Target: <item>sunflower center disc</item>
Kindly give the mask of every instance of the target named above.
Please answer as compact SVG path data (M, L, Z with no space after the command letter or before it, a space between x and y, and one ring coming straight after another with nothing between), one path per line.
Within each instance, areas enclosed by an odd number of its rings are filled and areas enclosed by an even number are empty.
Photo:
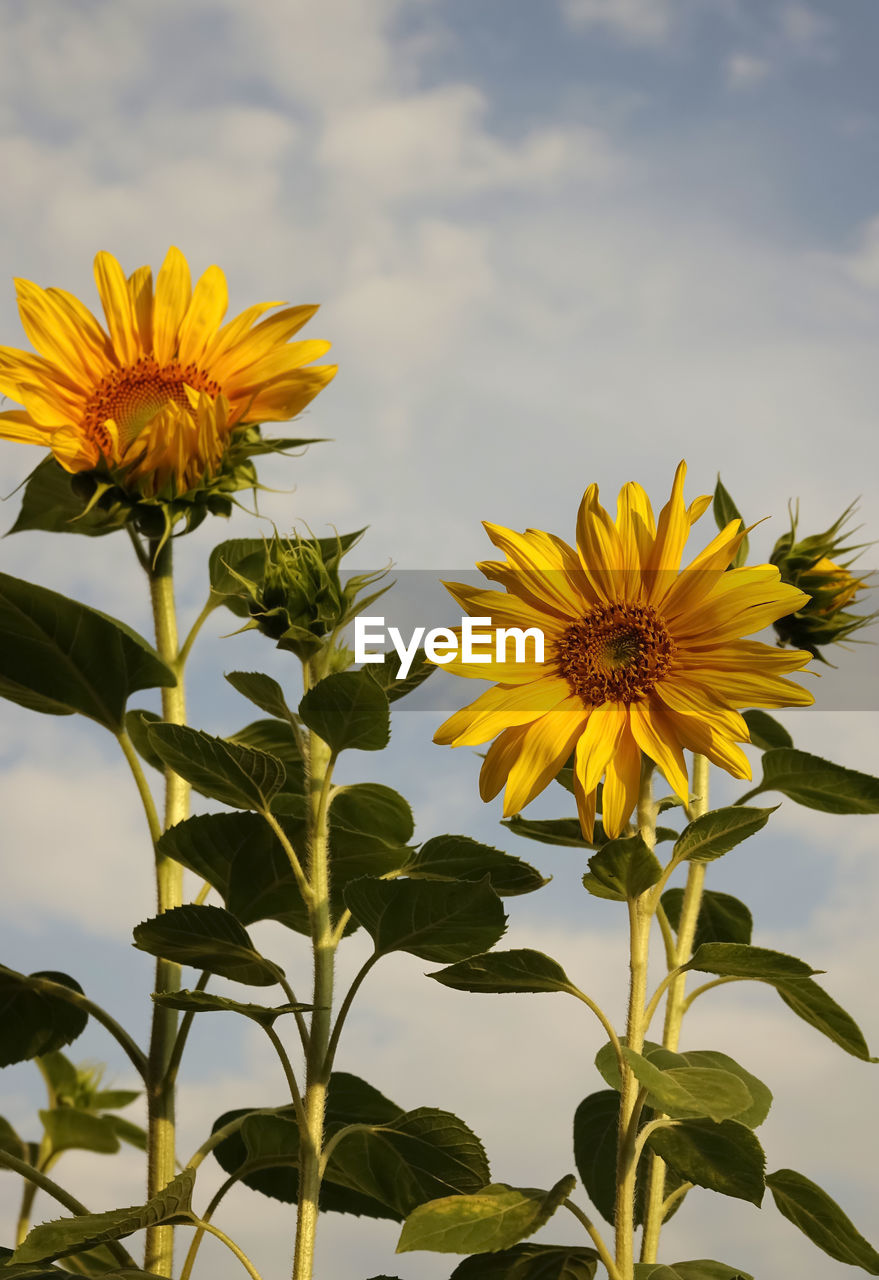
M221 387L192 364L183 369L177 360L160 367L153 357L142 357L135 365L115 371L102 381L88 403L83 422L85 433L98 444L106 454L109 450L109 438L103 424L111 418L118 427L120 448L124 451L163 407L170 401L191 414L191 406L184 390L184 384L198 391L204 391L213 397L219 394Z
M557 644L555 657L560 671L573 691L588 705L599 705L608 701L634 702L647 693L670 669L675 653L675 645L663 622L651 606L621 603L594 606L580 621L572 625Z

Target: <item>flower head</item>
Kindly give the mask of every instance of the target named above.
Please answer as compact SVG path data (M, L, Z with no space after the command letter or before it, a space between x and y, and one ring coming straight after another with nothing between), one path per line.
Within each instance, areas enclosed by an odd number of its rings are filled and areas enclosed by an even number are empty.
M702 753L736 777L750 778L750 766L738 743L749 741L749 731L737 708L810 704L812 695L783 676L806 665L809 653L782 650L745 638L806 603L805 593L784 583L772 565L728 569L745 534L736 518L682 571L681 558L692 524L707 510L711 497L699 497L687 508L682 495L686 464L679 464L670 499L656 520L642 486L629 482L620 492L615 521L599 503L597 485L587 488L578 514L576 550L552 534L530 529L521 534L487 523L487 533L507 559L478 564L483 574L506 588L502 593L447 582L451 594L469 614L490 617L493 628L540 628L545 638L544 661L493 660L472 663L456 657L446 668L460 675L497 681L496 685L446 721L434 736L443 745L473 745L495 739L481 767L480 792L489 801L505 786L504 815L516 814L542 790L574 754L574 784L583 835L592 839L598 782L604 777L602 808L604 828L610 837L620 834L638 799L642 754L657 764L684 803L689 795L684 749Z
M79 300L59 288L43 289L25 279L16 282L21 323L37 353L0 347L0 391L24 407L0 414L0 438L46 446L66 472L83 477L78 489L86 498L112 491L138 501L172 503L208 489L219 495L256 483L249 456L272 447L270 441L260 441L256 424L289 419L301 411L335 375L335 367L312 365L330 346L322 341L289 342L317 309L313 306L290 307L261 319L277 303L258 303L223 325L228 300L225 276L216 265L208 268L192 289L187 261L179 250L171 247L154 283L151 268L143 266L127 277L113 255L102 251L95 259L95 278L106 321L106 331Z

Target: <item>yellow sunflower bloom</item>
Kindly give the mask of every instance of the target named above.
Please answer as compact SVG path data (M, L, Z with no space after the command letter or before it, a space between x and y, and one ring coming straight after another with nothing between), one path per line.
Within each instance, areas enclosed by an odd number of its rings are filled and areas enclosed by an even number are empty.
M141 497L174 499L193 491L218 473L235 434L262 422L286 420L299 413L335 375L336 367L311 365L329 349L326 341L289 341L317 310L314 306L293 306L261 319L277 302L257 304L223 325L228 302L225 276L217 266L209 267L192 288L187 260L179 250L171 247L155 281L147 265L127 277L113 255L102 251L95 259L95 281L106 319L107 332L78 299L58 288L43 289L26 280L15 282L22 325L37 353L0 347L0 392L24 407L0 414L0 438L47 446L61 467L72 474L92 472Z
M578 514L576 550L555 536L532 529L520 534L488 523L487 534L507 559L478 564L481 573L505 587L504 593L449 582L446 586L468 615L492 620L487 632L496 640L497 628L538 628L544 635L544 661L497 660L469 662L458 656L443 666L458 675L497 681L495 686L443 723L433 740L455 746L492 742L479 775L482 799L491 800L505 786L504 816L516 814L546 787L573 754L575 791L583 836L592 840L598 783L603 778L602 819L609 837L620 834L638 801L642 753L657 764L679 798L686 803L689 790L684 750L702 753L737 778L751 778L749 762L738 743L750 741L748 728L738 708L810 705L813 695L783 676L806 665L810 653L777 649L745 638L804 605L808 596L782 581L774 565L728 569L745 534L735 519L682 571L681 558L692 525L711 504L707 495L685 507L683 490L686 466L677 468L671 496L655 522L648 496L639 484L627 483L620 493L615 521L599 503L597 485L587 488Z

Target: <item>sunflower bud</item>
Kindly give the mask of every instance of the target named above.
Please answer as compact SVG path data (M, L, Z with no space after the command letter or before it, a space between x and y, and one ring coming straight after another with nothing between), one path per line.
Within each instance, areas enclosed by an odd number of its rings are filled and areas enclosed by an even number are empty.
M854 614L847 609L868 586L865 578L856 577L850 569L859 552L868 544L842 545L848 540L843 529L854 509L850 506L837 521L825 532L797 540L798 509L791 512L791 531L778 540L770 558L779 569L783 579L806 593L811 598L801 610L778 619L774 624L780 643L809 650L816 658L826 661L820 650L822 646L842 642L875 619L876 614Z
M343 581L339 569L342 556L360 539L358 534L324 539L283 538L277 535L270 541L264 543L260 554L249 553L238 568L227 562L226 568L239 587L235 592L225 591L225 604L235 612L249 616L251 625L275 641L278 647L293 652L303 661L310 661L321 649L326 651L324 666L327 671L343 669L353 661L353 654L336 641L338 634L357 612L387 590L387 586L361 600L360 593L384 576L384 571L350 576Z

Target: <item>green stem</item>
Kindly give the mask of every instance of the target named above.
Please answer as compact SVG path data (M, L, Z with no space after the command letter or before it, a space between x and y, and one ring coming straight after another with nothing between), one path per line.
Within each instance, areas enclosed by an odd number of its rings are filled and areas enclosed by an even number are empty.
M148 1119L147 1159L148 1167L148 1197L153 1197L175 1177L175 1100L174 1075L168 1076L177 1030L177 1011L158 1005L154 1005L147 1080ZM185 724L185 702L180 661L172 571L172 540L150 543L149 576L157 652L178 676L175 686L161 690L163 719L172 724ZM156 849L157 914L183 904L183 867ZM170 1275L173 1269L173 1226L158 1225L147 1228L144 1270ZM187 818L189 806L189 785L178 774L165 768L165 829ZM180 965L161 958L156 962L155 991L162 994L180 987Z
M264 1028L274 1048L282 1066L293 1103L300 1131L306 1122L302 1098L290 1059L277 1033L271 1025L264 1023Z
M621 1075L620 1110L617 1157L617 1180L615 1210L616 1265L621 1280L634 1280L634 1240L635 1218L634 1210L637 1164L636 1140L639 1111L639 1085L630 1067L625 1063ZM629 901L630 943L630 983L626 1037L627 1047L640 1054L644 1042L648 955L651 918L650 893ZM657 808L652 793L653 762L645 759L642 764L641 785L638 804L638 828L648 848L654 848Z
M187 1011L184 1015L176 1032L173 1044L168 1059L164 1081L164 1087L170 1090L174 1089L181 1059L195 1015L194 1011ZM206 970L201 973L194 989L196 991L204 991L208 984L211 974Z
M192 648L201 629L208 618L219 606L219 602L211 596L198 616L189 631L184 642L179 651L178 664L181 672L187 661Z
M0 1167L8 1168L51 1196L59 1203L77 1216L89 1214L89 1210L81 1203L51 1179L27 1162L19 1159L7 1151L0 1149ZM135 1268L137 1263L117 1241L108 1242L108 1247L123 1266Z
M140 760L127 732L124 731L117 735L117 739L128 763L144 808L151 838L154 844L159 838L162 832L153 796L142 767Z
M706 863L690 862L682 904L671 968L679 968L691 958L697 923L703 895ZM644 1229L641 1252L641 1261L648 1264L656 1261L661 1228L666 1210L664 1205L665 1185L665 1163L657 1156L652 1156L650 1165ZM669 982L662 1044L665 1048L676 1052L686 1005L686 972L674 974ZM696 753L693 758L692 787L694 799L686 811L691 822L708 810L709 762L705 756Z
M621 1275L602 1237L586 1214L572 1200L566 1199L562 1203L584 1227L592 1240L602 1262L608 1273L609 1280L621 1280Z
M262 1280L260 1274L242 1249L229 1237L221 1230L205 1220L197 1218L193 1214L191 1221L197 1228L199 1232L207 1232L219 1240L237 1257L253 1280Z
M378 953L373 953L365 962L352 981L340 1006L327 1048L327 1071L331 1070L343 1026L355 996L366 977L380 957Z
M308 746L308 795L310 915L314 961L314 985L308 1053L306 1057L305 1126L300 1134L298 1211L292 1280L312 1280L321 1172L326 1093L330 1069L328 1052L330 1043L335 953L329 895L329 855L328 806L334 755L326 742L311 731Z

